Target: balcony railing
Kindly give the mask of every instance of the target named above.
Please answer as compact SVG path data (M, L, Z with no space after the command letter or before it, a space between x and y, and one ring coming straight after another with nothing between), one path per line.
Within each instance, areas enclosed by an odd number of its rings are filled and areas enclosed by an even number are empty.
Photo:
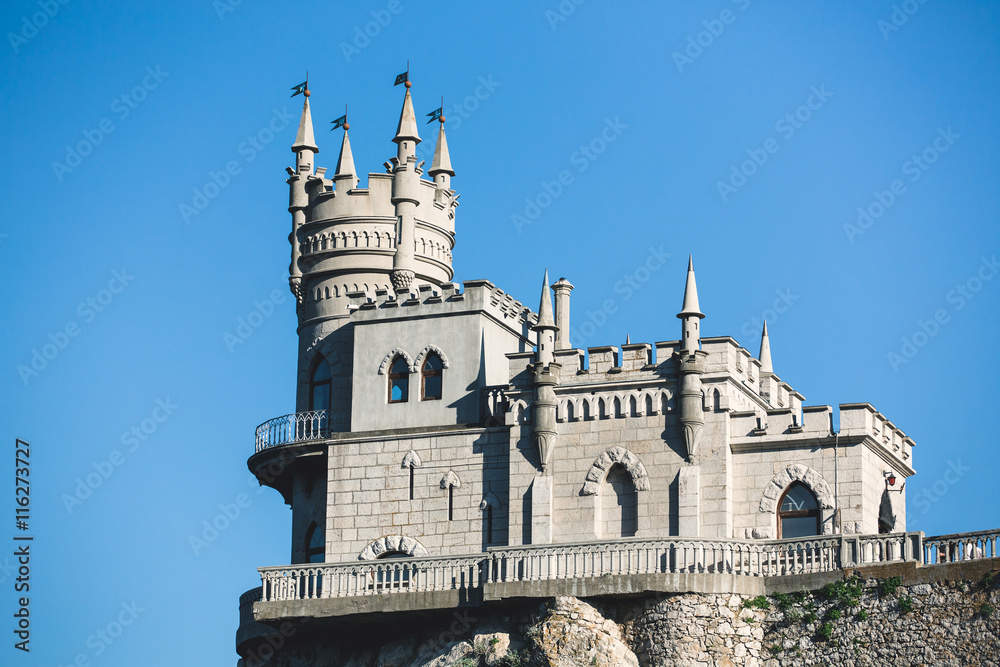
M995 558L999 556L997 549L1000 536L1000 529L990 531L962 533L930 537L923 539L923 563L928 564L946 563L987 558Z
M253 603L262 600L262 587L257 587L246 592L240 596L239 603L240 625L243 625L254 620L253 611Z
M329 412L324 409L290 414L268 420L256 428L255 439L255 451L259 452L270 447L293 443L324 439L332 432L343 430L347 422L347 412Z
M699 574L740 575L750 577L775 577L842 570L849 567L891 562L914 561L930 564L996 556L1000 530L925 538L918 532L877 535L836 535L767 541L676 537L652 539L636 538L569 544L490 548L486 553L465 556L409 558L261 568L261 601L277 601L334 598L430 591L457 591L469 600L475 597L470 593L486 584L589 578L620 575Z
M480 576L483 558L481 554L472 556L408 558L353 562L349 563L260 568L262 583L262 600L267 601L349 597L390 593L456 590L466 592L479 589L482 582Z

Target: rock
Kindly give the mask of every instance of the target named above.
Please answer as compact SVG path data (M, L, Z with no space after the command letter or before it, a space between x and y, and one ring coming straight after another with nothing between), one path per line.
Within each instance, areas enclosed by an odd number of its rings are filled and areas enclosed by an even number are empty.
M571 597L559 597L549 604L545 618L529 631L529 651L538 664L548 667L577 667L590 665L608 667L639 667L638 659L626 644L620 630L616 624L609 622L593 606Z

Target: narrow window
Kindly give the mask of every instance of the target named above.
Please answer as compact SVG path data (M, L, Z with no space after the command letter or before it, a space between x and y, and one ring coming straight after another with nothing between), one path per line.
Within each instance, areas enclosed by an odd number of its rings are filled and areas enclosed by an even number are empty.
M390 403L398 403L407 402L408 398L409 367L406 361L403 357L396 357L390 368L389 379L389 395L388 399Z
M794 482L783 494L779 503L778 520L778 539L786 539L820 534L820 523L819 506L815 496L808 487L800 482Z
M421 396L422 400L438 400L442 398L442 376L443 364L439 356L434 353L430 353L423 364L421 372L422 386Z
M409 500L414 500L414 493L415 471L414 466L410 464L409 471Z
M328 410L330 407L331 383L331 375L328 364L321 356L318 359L311 375L309 387L309 410Z
M486 524L487 534L487 538L486 540L490 545L493 541L493 509L492 505L488 505L487 508Z
M325 548L323 536L323 532L316 522L312 522L306 533L305 540L305 552L306 562L311 563L321 563L325 561Z
M454 506L454 486L449 484L448 491L448 520L451 521L453 520L454 512L453 514Z

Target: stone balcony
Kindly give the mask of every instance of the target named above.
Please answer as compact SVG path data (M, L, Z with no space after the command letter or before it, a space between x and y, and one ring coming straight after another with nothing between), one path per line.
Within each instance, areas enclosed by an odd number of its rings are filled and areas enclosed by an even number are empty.
M875 565L904 565L912 567L997 557L999 530L930 537L918 532L872 535L840 535L778 540L747 540L700 538L627 539L568 544L492 548L480 554L270 567L259 568L262 586L244 594L240 602L240 637L249 638L286 619L316 619L390 612L410 612L480 606L494 601L567 595L582 597L631 595L646 592L685 593L731 593L753 596L818 588L843 577L846 570Z

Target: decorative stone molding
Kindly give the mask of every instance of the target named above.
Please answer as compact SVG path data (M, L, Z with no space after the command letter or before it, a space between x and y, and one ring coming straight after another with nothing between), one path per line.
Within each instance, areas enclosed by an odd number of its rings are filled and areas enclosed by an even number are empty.
M759 506L759 511L763 513L774 513L777 508L777 503L782 494L791 483L798 481L809 487L816 496L821 510L834 510L834 496L829 486L820 473L804 464L793 464L788 466L776 475L772 479L765 488Z
M446 489L450 486L457 488L461 488L461 482L458 476L453 470L449 470L443 477L440 482L440 486L442 489Z
M420 369L426 356L433 351L441 360L444 370L449 368L449 362L447 357L440 347L433 344L430 344L423 348L416 358L412 366L415 369Z
M613 465L618 464L622 465L632 478L636 491L644 491L650 488L647 472L641 461L634 453L620 446L616 446L607 450L596 459L587 474L585 483L581 491L581 495L597 495L601 481L602 483Z
M378 375L385 375L391 363L397 356L401 356L406 360L410 373L416 372L416 367L414 364L413 358L404 350L400 348L393 348L383 359L378 369Z
M419 468L423 465L421 459L416 450L410 449L403 458L401 465L401 469L412 468Z
M396 552L415 557L429 556L428 552L420 542L413 538L400 535L391 535L377 539L365 548L358 556L358 560L375 560L382 554Z
M481 511L485 511L488 507L492 507L495 509L500 509L500 502L496 495L489 491L483 498L481 502L479 507Z

